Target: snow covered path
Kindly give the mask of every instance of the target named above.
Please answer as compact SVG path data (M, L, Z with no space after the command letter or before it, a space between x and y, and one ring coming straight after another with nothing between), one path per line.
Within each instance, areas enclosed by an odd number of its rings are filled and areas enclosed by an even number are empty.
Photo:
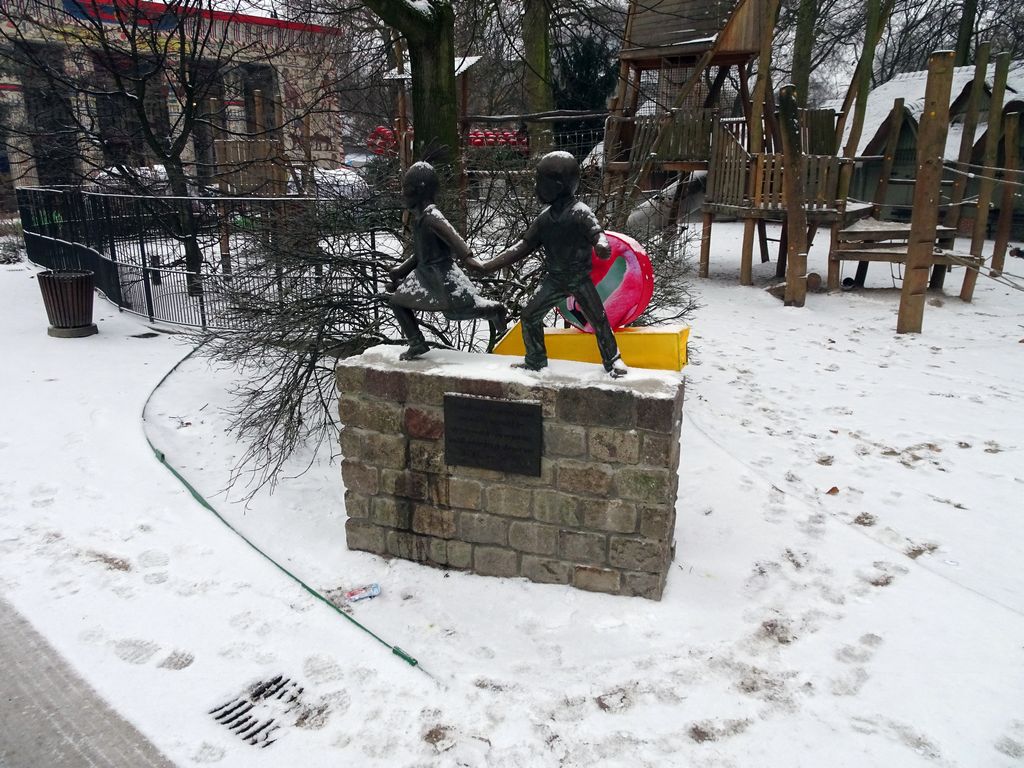
M1015 766L1024 764L1024 524L1022 514L1024 421L1022 295L982 279L972 306L954 299L961 272L952 274L941 306L927 306L924 335L895 336L896 292L810 296L804 309L788 309L762 291L735 285L734 229L717 225L711 280L697 282L704 306L694 319L695 363L688 370L676 561L661 603L428 569L344 549L342 488L337 468L316 457L309 471L246 508L219 494L237 449L224 434L221 406L232 375L190 360L163 385L149 408L147 430L175 466L248 536L319 590L380 582L382 597L353 605L354 616L417 657L444 684L439 686L304 593L203 510L151 456L139 418L147 392L186 350L165 335L140 340L145 325L98 302L101 335L85 340L48 339L36 285L24 267L0 270L0 301L5 309L3 429L0 433L0 589L104 697L179 765L696 766ZM302 682L302 709L284 715L278 741L266 750L245 744L205 714L254 682L281 674ZM775 266L757 265L762 280Z

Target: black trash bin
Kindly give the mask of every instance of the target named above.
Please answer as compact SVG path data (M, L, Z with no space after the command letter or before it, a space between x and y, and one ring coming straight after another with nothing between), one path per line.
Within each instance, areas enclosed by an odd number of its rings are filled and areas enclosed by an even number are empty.
M72 338L88 336L99 332L92 320L94 289L94 276L92 271L84 270L49 270L38 273L37 278L50 325L48 334L55 337Z

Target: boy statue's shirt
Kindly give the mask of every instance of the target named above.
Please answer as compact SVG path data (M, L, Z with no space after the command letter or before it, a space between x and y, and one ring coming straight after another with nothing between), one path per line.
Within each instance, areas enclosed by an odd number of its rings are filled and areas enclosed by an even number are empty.
M551 277L570 288L575 288L583 280L589 280L592 267L592 247L598 244L603 231L591 209L581 201L576 201L557 214L551 205L544 208L522 237L522 241L530 252L541 246L544 252L544 270Z

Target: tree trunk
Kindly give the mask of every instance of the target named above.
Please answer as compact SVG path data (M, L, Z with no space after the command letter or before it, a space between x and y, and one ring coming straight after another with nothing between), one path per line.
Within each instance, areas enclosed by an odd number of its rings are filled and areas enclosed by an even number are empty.
M167 162L165 167L172 193L175 198L173 207L176 215L176 235L182 243L185 255L185 269L188 273L186 280L189 295L194 296L202 294L202 281L200 275L203 266L202 253L198 243L198 227L191 204L186 176L179 157L177 162Z
M856 99L850 133L843 151L844 156L851 159L856 156L865 118L868 95L870 90L876 46L879 38L879 32L882 22L881 0L868 0L867 9L867 24L864 47L856 74ZM853 163L848 163L841 166L837 197L844 206L850 188L853 171ZM837 130L837 146L842 137L842 119ZM851 83L851 92L855 84Z
M791 82L796 88L796 100L799 107L807 107L811 58L814 40L814 29L818 13L817 0L801 0L798 8L793 53Z
M522 32L523 36L525 64L524 87L527 111L532 113L545 112L554 109L554 101L551 83L552 78L550 34L550 18L551 8L549 0L524 0L524 8ZM531 148L534 153L542 153L550 150L552 142L551 129L540 123L534 123L531 132Z
M438 4L435 8L434 22L411 33L406 31L411 66L414 138L414 151L416 158L428 161L437 166L455 167L459 149L457 128L458 105L454 65L455 54L454 37L454 17L451 6Z
M964 0L963 9L958 31L955 53L955 66L966 66L970 64L970 52L971 42L974 32L977 10L977 0Z
M458 150L458 101L454 70L454 13L450 0L429 0L425 9L422 5L414 6L402 0L364 0L367 7L406 38L411 65L414 132L414 152L416 158L430 162L444 174L451 173L456 166Z

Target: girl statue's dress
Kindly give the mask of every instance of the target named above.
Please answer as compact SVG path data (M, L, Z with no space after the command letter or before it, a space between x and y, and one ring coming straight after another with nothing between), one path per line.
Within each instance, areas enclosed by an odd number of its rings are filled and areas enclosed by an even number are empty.
M498 302L484 298L456 262L464 262L473 256L470 248L433 202L437 181L432 167L423 162L412 165L403 181L403 191L411 214L413 255L390 273L394 288L389 300L404 335L410 345L401 359L413 359L429 350L413 311L440 311L449 320L485 319L491 324L491 345L505 330L505 311Z

